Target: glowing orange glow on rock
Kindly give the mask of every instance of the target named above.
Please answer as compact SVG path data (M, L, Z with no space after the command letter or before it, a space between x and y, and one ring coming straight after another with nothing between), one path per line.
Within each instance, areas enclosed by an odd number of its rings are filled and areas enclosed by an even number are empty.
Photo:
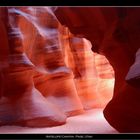
M65 124L67 117L84 113L86 109L100 108L104 108L112 97L114 84L114 76L113 69L105 57L94 53L91 49L92 45L89 40L75 36L64 25L63 27L49 7L5 7L0 9L0 32L2 39L0 39L0 88L1 86L0 95L1 95L0 102L0 125L15 125L33 127L45 127Z

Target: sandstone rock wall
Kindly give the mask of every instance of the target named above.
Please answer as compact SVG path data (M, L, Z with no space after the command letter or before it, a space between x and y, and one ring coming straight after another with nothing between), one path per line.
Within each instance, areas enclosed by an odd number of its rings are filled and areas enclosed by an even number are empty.
M108 79L114 80L113 71L107 60L101 56L98 56L91 51L92 44L84 38L79 38L71 34L68 28L62 26L48 7L9 7L7 8L0 8L0 27L2 39L0 39L0 88L1 86L0 93L1 97L0 104L0 125L13 124L26 126L39 127L57 125L65 123L68 116L79 114L84 112L84 110L99 107L104 107L112 96L113 83L106 85ZM103 78L107 81L102 82Z
M113 97L107 105L104 110L104 115L107 121L116 129L120 132L127 133L140 133L140 111L139 113L140 104L139 99L140 101L140 84L139 61L140 63L139 56L139 51L140 41L139 43L140 35L140 7L134 7L133 8L127 7L94 7L96 8L90 7L58 7L55 11L56 16L63 25L67 26L74 35L78 35L86 38L90 40L92 44L92 50L104 55L107 57L114 70L115 74L115 83ZM111 77L107 73L106 77L100 70L99 74L102 78Z

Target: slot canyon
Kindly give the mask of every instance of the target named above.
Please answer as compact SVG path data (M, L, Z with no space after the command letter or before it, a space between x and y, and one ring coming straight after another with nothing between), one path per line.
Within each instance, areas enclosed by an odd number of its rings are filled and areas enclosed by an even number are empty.
M140 8L98 7L35 7L28 6L24 7L0 7L0 70L0 133L79 133L131 133L140 132L140 97L139 78L140 74L139 69L139 62L140 16Z

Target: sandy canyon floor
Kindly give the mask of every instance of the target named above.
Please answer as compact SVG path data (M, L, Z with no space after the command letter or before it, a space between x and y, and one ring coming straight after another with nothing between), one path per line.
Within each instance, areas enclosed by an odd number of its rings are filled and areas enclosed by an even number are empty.
M86 111L84 114L81 114L77 116L70 117L67 119L67 123L64 125L54 127L38 128L19 127L17 126L4 126L0 127L0 134L36 134L62 134L60 133L65 134L85 134L113 134L118 133L115 129L111 127L105 119L103 115L103 110L101 109L94 109Z

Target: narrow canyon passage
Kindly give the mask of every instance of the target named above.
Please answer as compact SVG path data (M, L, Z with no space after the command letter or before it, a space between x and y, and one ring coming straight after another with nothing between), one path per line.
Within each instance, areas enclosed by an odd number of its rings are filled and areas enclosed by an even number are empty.
M105 107L103 111L104 116L108 123L117 130L122 133L140 133L140 110L139 112L140 104L140 60L140 50L139 48L140 44L139 39L140 41L140 7L134 7L131 8L127 7L69 7L58 7L54 9L54 11L56 16L63 26L67 26L72 33L77 36L86 38L91 41L92 46L92 50L100 54L103 54L108 60L114 70L115 76L115 83L113 95L112 99L108 103Z
M90 41L85 38L78 37L70 32L69 28L61 24L52 11L50 7L4 7L0 9L0 33L1 37L0 42L1 46L0 47L0 134L4 133L118 133L115 129L108 124L103 115L103 110L112 98L114 89L114 70L105 56L92 51L92 45Z
M103 116L102 112L104 111L101 109L91 109L82 114L70 117L67 119L67 123L63 125L59 126L52 127L38 128L34 128L15 126L1 126L0 129L0 134L116 134L120 133L118 132L108 124L108 123Z

